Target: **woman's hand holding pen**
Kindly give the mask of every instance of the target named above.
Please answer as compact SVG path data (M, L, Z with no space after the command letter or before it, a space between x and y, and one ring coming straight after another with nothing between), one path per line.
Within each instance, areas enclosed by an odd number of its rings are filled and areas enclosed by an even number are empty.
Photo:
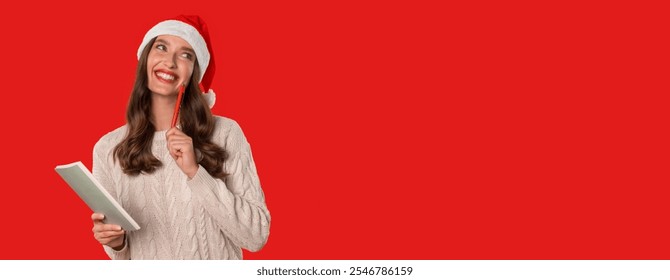
M91 217L93 221L94 225L92 229L95 238L100 244L109 246L118 251L122 249L124 245L125 236L125 232L119 225L109 224L103 224L104 215L99 213L93 213Z
M194 151L192 138L182 132L179 128L173 127L167 131L166 135L167 141L167 147L170 154L176 162L179 168L187 175L189 179L194 177L198 170L199 166L196 159L195 151Z

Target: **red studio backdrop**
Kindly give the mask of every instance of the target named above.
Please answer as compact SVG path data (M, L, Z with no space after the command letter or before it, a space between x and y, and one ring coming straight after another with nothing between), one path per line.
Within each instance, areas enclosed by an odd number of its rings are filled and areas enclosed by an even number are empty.
M219 98L213 113L236 119L250 142L272 220L268 244L258 253L244 252L245 259L670 259L669 148L668 16L665 7L641 1L290 1L161 1L153 3L138 1L100 4L96 2L8 3L2 12L2 107L3 187L0 195L1 259L107 259L92 235L89 209L54 171L55 165L81 161L91 169L93 146L102 135L124 124L125 109L134 78L137 48L145 32L158 21L180 14L199 14L208 23L217 59L217 72L212 86Z

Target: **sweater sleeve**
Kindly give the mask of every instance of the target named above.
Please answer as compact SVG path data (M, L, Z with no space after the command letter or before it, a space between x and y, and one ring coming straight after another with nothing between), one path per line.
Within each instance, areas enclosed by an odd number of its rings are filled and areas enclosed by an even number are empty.
M111 178L109 171L112 167L111 150L109 143L105 142L104 138L98 141L94 147L93 154L93 169L92 174L109 193L113 197L118 201L119 198L114 187L114 182ZM125 246L121 250L117 251L108 246L103 245L103 248L111 260L126 260L130 259L130 252L128 248L128 239L126 238Z
M234 123L228 133L225 146L229 156L225 163L224 170L229 174L224 181L213 177L201 165L194 177L187 181L187 185L191 188L193 195L198 198L205 209L211 216L217 226L232 242L241 247L254 252L260 250L265 244L269 235L270 215L265 203L264 193L261 188L249 145L238 123Z

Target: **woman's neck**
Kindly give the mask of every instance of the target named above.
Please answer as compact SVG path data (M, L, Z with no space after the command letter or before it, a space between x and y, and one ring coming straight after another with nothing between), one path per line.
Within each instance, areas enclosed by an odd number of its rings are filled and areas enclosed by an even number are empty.
M151 109L152 111L153 123L157 131L167 130L172 127L170 127L174 111L174 107L176 102L176 96L165 96L156 94L152 94L152 104Z

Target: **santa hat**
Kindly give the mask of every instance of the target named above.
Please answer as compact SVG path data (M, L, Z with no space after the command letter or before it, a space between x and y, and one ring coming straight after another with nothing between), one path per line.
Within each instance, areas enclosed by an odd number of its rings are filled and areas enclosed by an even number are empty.
M216 98L214 93L210 88L215 71L215 66L211 43L207 26L203 20L198 15L180 15L174 18L160 22L151 28L145 35L138 49L137 58L139 59L146 45L154 38L160 35L170 35L177 36L181 38L191 45L196 55L200 73L199 81L201 90L209 104L210 108L213 107Z

